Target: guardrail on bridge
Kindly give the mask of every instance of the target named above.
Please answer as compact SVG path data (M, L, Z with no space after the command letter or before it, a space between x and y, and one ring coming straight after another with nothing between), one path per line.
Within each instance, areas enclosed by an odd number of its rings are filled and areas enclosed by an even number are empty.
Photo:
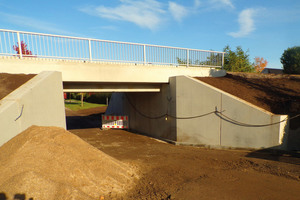
M21 58L26 57L48 58L91 61L114 62L144 64L169 65L180 66L178 65L198 67L204 66L213 67L223 67L224 61L224 52L211 51L173 47L135 43L111 41L87 38L74 37L39 33L28 32L0 29L0 55L13 56L17 56Z

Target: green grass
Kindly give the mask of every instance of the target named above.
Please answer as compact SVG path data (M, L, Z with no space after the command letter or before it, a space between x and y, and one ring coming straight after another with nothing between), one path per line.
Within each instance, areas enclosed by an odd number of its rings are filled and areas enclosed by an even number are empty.
M77 111L83 109L93 108L97 107L106 106L105 104L97 104L93 103L83 102L83 107L81 107L81 102L80 100L68 99L69 100L65 100L65 107L70 109L74 111Z

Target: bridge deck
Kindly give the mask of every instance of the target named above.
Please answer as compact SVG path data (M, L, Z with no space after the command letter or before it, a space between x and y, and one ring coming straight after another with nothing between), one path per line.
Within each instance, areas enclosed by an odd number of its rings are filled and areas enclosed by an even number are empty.
M225 71L220 69L199 67L193 67L158 65L152 65L117 63L93 62L80 61L60 60L36 58L26 58L21 59L14 56L0 56L1 72L6 73L12 73L37 74L43 71L57 71L62 72L62 79L64 83L64 90L70 92L78 91L79 92L106 92L110 91L115 92L159 92L160 84L167 83L169 82L169 78L174 76L183 75L202 77L211 76L225 76Z

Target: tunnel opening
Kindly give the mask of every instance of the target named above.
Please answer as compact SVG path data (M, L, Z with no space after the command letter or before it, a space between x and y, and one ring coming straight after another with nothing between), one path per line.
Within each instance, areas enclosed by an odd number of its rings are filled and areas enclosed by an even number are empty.
M106 93L64 93L65 103L66 122L67 126L67 130L77 129L100 128L102 127L102 120L101 116L105 113L112 95L112 93Z

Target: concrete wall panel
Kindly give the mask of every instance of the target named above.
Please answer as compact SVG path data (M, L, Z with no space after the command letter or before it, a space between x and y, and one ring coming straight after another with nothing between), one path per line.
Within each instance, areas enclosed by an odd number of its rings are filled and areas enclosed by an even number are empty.
M204 86L184 76L177 77L173 77L176 79L176 114L178 118L177 121L177 142L184 143L196 144L213 145L220 145L220 138L219 119L213 113L203 117L194 118L190 119L180 119L181 118L197 116L209 113L215 111L215 108L220 108L220 95L219 93Z
M175 105L174 103L174 99L172 95L168 84L163 84L162 88L160 93L126 93L124 96L124 106L125 114L129 115L129 125L131 130L151 136L157 138L161 138L169 140L176 141L176 132L175 126L176 120L171 117L167 117L167 120L165 114L169 114L172 115L172 109Z
M47 126L56 126L66 128L63 94L61 72L42 72L33 78L13 92L0 101L0 128L1 126L0 135L1 133L0 146L19 133L32 125Z
M183 129L190 137L197 137L203 140L199 143L209 145L218 145L223 147L244 148L260 148L279 147L283 144L283 140L287 126L286 122L270 126L258 127L250 127L244 125L259 125L276 123L288 116L282 115L275 115L234 96L227 93L198 80L183 76L179 77L176 77L177 83L177 92L182 92L184 95L177 95L177 110L179 105L184 113L177 112L178 116L192 113L196 110L204 109L207 113L216 105L219 111L223 111L222 114L216 114L213 116L209 116L194 122L192 121L177 123L177 133L178 137L181 137ZM196 130L195 124L199 125L205 131L196 133ZM225 115L236 121L225 118L224 115ZM199 97L199 93L203 93L202 97ZM184 109L184 107L191 107L188 109ZM238 122L242 122L244 124L236 123Z
M252 127L240 125L237 123L222 120L221 130L222 134L221 146L229 146L249 148L259 148L270 147L279 145L280 137L280 124L270 126L258 127ZM275 115L271 113L263 111L254 107L248 103L226 94L222 94L222 110L224 110L224 115L229 116L233 119L242 123L252 125L270 124L281 121L280 115Z

